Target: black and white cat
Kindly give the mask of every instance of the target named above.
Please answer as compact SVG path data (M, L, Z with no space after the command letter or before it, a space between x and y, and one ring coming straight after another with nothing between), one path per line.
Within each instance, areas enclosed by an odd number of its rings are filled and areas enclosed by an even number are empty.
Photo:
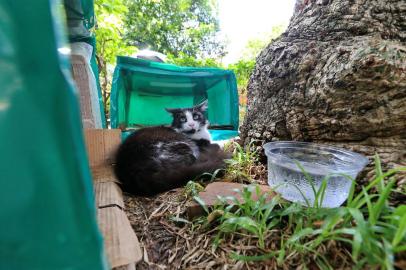
M184 133L194 140L206 140L211 143L211 136L208 130L209 123L207 119L205 118L204 113L208 108L207 101L205 101L200 104L192 108L180 109L165 109L173 115L172 127L178 132Z
M121 183L124 191L137 195L151 196L183 185L204 173L212 173L219 169L224 168L225 165L224 160L228 157L217 144L212 144L210 135L207 129L209 124L203 113L207 110L207 101L191 108L175 109L165 109L173 115L173 121L171 127L151 127L141 129L132 134L120 145L116 157L115 173L118 179Z

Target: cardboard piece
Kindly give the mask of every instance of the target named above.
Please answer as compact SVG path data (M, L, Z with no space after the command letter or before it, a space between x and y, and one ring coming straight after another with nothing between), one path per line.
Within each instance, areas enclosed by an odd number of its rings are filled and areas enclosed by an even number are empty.
M103 236L105 249L107 257L112 268L135 269L135 263L141 260L142 254L139 242L124 211L123 195L115 177L113 171L112 164L115 151L121 141L121 130L90 129L85 129L85 137L89 160L92 172L97 210L97 217L100 230Z
M82 121L84 128L96 128L95 124L93 120L93 115L91 103L91 98L89 88L89 82L90 78L87 72L86 61L84 57L79 55L71 55L72 69L72 74L77 86L80 96L80 108Z
M85 128L102 128L102 118L100 110L99 92L96 81L96 78L91 67L90 61L92 56L93 47L87 43L81 42L75 42L71 44L72 54L71 52L72 75L79 92L80 107L82 123Z
M89 160L91 168L102 169L108 167L105 165L111 165L114 160L115 151L121 142L121 131L118 129L85 129L85 137L87 148Z
M103 235L105 246L105 251L110 264L113 268L130 264L141 260L142 256L138 240L124 211L117 207L108 207L106 208L97 209L97 216L100 229Z
M136 270L136 266L133 262L132 264L127 265L114 268L113 270Z
M121 209L124 209L124 205L122 192L118 185L114 182L95 182L94 185L94 189L96 202L96 206L99 208L104 208L112 206L117 206Z
M113 170L113 166L107 164L107 165L95 167L91 167L92 174L93 176L93 180L95 183L114 182L119 183L119 182L115 177Z
M207 207L213 207L218 201L218 196L224 197L229 196L236 197L241 203L242 199L241 196L236 190L242 191L245 185L237 183L223 182L213 182L206 186L205 190L199 193L199 197L204 201ZM187 206L187 214L189 218L193 218L205 214L203 209L196 201L190 201ZM269 186L265 185L259 185L260 191L260 196L265 193L269 193L267 200L273 199L271 198L275 196L275 194ZM252 195L252 199L257 200L258 198L254 192ZM231 204L233 203L230 199L229 203Z

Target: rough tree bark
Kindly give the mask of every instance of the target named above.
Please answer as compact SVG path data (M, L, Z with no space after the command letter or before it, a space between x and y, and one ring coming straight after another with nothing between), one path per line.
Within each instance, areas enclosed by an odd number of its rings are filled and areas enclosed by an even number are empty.
M275 140L288 140L311 141L333 144L363 153L371 157L377 151L386 167L398 165L406 165L406 0L297 0L295 11L287 31L277 40L267 46L259 56L248 86L248 108L246 118L241 129L241 136L245 144L254 139L264 142ZM404 185L406 181L405 177L399 177L398 186Z

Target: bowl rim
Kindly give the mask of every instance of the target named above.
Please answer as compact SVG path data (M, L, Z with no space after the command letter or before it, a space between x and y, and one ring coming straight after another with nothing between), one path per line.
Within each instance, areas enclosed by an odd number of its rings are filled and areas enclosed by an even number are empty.
M277 148L281 148L284 146L305 146L316 147L319 149L325 150L331 152L331 150L348 155L355 162L349 166L344 170L347 172L359 173L369 162L368 158L361 154L347 149L329 145L327 144L323 144L310 142L296 141L276 141L272 142L264 143L263 147L265 151L267 158L277 162L276 158L282 159L282 161L294 163L294 159L291 158L283 154L270 153L271 150Z

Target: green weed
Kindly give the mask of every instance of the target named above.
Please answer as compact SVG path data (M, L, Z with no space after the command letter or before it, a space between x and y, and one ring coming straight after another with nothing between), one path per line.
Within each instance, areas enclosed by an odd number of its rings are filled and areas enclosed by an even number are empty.
M241 182L247 181L248 182L252 182L252 170L256 165L258 161L259 156L257 151L252 149L254 148L253 145L256 141L252 141L248 146L244 148L236 142L232 142L224 147L225 151L229 151L232 150L232 158L226 161L227 162L227 166L224 178L234 181Z
M185 197L190 198L188 197L193 197L198 195L198 193L204 190L204 187L200 184L194 181L188 181L184 189L184 193Z
M278 196L271 197L266 193L261 195L258 186L250 185L239 191L239 200L235 197L219 197L219 203L211 210L207 209L206 228L211 226L216 234L213 243L214 249L225 242L243 238L249 238L251 244L255 243L257 252L248 254L243 250L237 249L230 255L234 260L251 261L274 260L280 267L290 260L300 257L303 261L315 263L320 269L335 269L335 261L331 259L331 252L343 252L342 257L348 256L354 269L369 268L394 269L396 258L399 254L406 251L406 206L391 207L389 203L389 196L393 190L395 181L392 176L400 171L406 171L406 167L398 168L383 172L380 163L379 157L375 156L375 178L357 194L355 194L355 183L353 179L349 196L345 206L329 209L320 207L323 200L324 193L328 179L326 178L319 190L314 189L316 199L312 207L305 207L295 203L286 202ZM240 154L240 161L245 162L245 156ZM335 246L333 250L326 246ZM253 199L253 195L259 199Z

